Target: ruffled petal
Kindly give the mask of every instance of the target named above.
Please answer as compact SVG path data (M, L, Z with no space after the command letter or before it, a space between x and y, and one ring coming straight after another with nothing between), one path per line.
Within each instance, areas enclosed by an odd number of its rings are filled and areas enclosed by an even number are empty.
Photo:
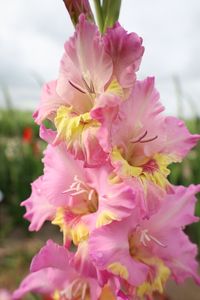
M196 281L196 282L200 284L200 277L197 272L198 264L195 259L197 252L197 246L191 243L183 231L184 227L189 224L197 221L200 219L194 216L195 206L196 201L195 194L200 191L200 185L196 186L192 185L187 188L181 186L179 187L174 187L174 193L166 196L159 211L148 220L143 222L142 227L147 229L153 240L150 242L149 249L153 254L162 259L164 263L168 266L177 282L182 282L187 278L192 276Z
M89 248L90 254L94 263L100 270L105 269L111 273L121 278L126 280L135 286L137 286L145 281L148 271L148 267L138 261L131 258L129 251L128 235L129 229L129 225L126 220L121 222L114 222L111 224L95 230L92 234L89 241Z
M53 144L56 145L62 141L66 143L66 147L67 151L73 155L75 159L83 160L85 166L97 166L103 163L107 157L107 155L102 149L96 136L96 133L99 127L99 122L92 119L89 113L82 114L78 116L73 114L73 107L68 108L63 106L61 106L57 112L55 120L55 124L58 132L55 140Z
M197 143L200 139L200 135L196 134L191 134L188 130L183 121L178 119L174 117L166 117L161 128L161 130L165 136L166 137L164 142L162 146L161 147L161 151L170 155L173 156L174 160L179 161L181 161L188 153Z
M42 269L39 271L29 274L21 283L19 288L13 293L12 298L13 300L22 299L24 295L25 295L30 292L33 292L41 294L48 295L52 294L56 289L58 289L62 290L64 287L66 283L66 279L67 273L63 271L52 269L54 268L48 268L46 269Z
M43 189L45 190L45 196L50 200L48 201L57 207L60 206L66 206L68 203L68 194L64 192L69 188L74 181L74 177L77 176L81 179L83 179L84 169L83 171L82 163L73 159L73 158L67 151L66 147L64 143L60 143L56 148L50 145L47 147L43 161L44 163Z
M40 103L37 109L34 113L33 116L37 124L41 124L43 120L47 119L53 120L54 117L57 110L60 105L63 105L67 103L63 101L61 97L60 98L56 92L56 89L57 81L52 81L47 84L44 85L42 90L41 99Z
M43 186L44 176L42 176L32 183L32 193L30 197L26 200L21 203L21 205L26 207L26 212L24 216L26 219L30 221L29 231L38 231L46 220L51 220L54 215L56 211L55 207L49 202L49 200L46 195L46 191L43 188Z
M70 262L72 266L76 269L78 273L82 274L82 276L84 276L92 278L97 278L97 273L96 269L93 264L89 255L88 247L88 243L89 242L85 241L79 244L76 252L72 258Z
M45 268L53 268L58 269L64 271L70 269L69 264L69 254L66 248L55 243L51 240L48 240L46 244L33 259L31 265L30 270L31 272L35 272Z
M84 218L84 220L94 219L92 224L98 227L110 223L115 220L119 221L125 218L130 215L132 211L135 207L137 202L140 197L140 189L133 184L132 187L124 182L117 182L119 183L112 182L112 169L108 163L102 167L93 169L86 169L86 174L88 182L96 191L98 196L98 208L97 212L93 215Z
M164 229L168 228L172 229L173 228L181 228L185 226L194 222L198 221L198 218L194 216L196 200L195 194L200 192L200 185L190 185L189 187L185 187L181 186L177 187L173 186L173 193L166 195L164 199L161 207L157 214L151 217L150 224L155 224L157 223L156 227L158 232L162 232Z
M76 93L79 91L79 95L85 98L84 104L85 106L84 113L90 106L90 101L88 96L87 100L84 94L88 94L88 90L95 91L96 94L103 92L105 86L112 74L112 61L108 54L106 54L101 37L96 26L86 20L84 15L81 15L74 36L65 45L65 53L62 60L60 70L60 75L58 80L57 89L58 94L68 100L68 103L72 105L78 109L78 106L83 107L83 99L77 100L78 98L69 96L69 85L71 85L71 90Z
M108 54L112 57L114 67L113 74L117 79L123 88L128 88L132 87L134 83L136 78L135 73L138 70L142 56L144 51L144 47L142 45L142 40L137 34L133 33L128 34L118 22L112 29L108 29L104 37L104 41L106 46L106 50Z

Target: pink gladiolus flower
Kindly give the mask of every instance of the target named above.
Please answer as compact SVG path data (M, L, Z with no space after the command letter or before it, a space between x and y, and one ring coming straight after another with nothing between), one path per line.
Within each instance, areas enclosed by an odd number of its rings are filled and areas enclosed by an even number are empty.
M192 276L196 282L200 284L200 277L197 273L198 263L194 260L197 253L197 247L189 241L188 237L183 233L182 229L187 225L198 220L194 215L195 199L194 194L200 191L200 185L196 186L192 185L187 188L181 187L174 187L174 194L167 195L162 204L159 211L148 220L142 220L136 208L132 215L119 223L115 221L111 224L95 230L91 235L89 243L89 251L93 261L100 270L106 270L118 277L124 292L126 286L126 292L139 297L146 295L151 295L154 291L163 292L163 287L168 278L172 276L178 283L182 282L188 277Z
M21 203L26 207L26 211L25 217L31 222L29 230L39 230L45 220L51 220L55 224L59 225L63 231L66 238L71 238L76 246L79 242L88 237L88 234L95 228L109 223L115 220L121 220L129 215L136 205L135 199L140 197L140 190L133 186L131 187L123 182L113 184L109 177L113 169L107 164L97 168L83 168L83 163L74 159L67 151L65 143L61 143L55 147L48 145L43 161L45 165L44 171L44 175L35 181L32 185L32 193L29 199Z
M60 75L57 84L57 93L63 98L64 104L72 105L78 114L87 112L94 108L109 105L110 100L113 107L114 104L110 97L114 96L121 97L123 93L123 88L132 88L135 81L135 73L138 68L138 62L141 58L144 50L141 45L142 41L136 34L129 34L118 24L114 28L109 30L105 37L101 37L96 26L86 21L83 15L79 18L79 24L76 29L75 35L65 45L65 53L61 62ZM131 84L124 83L125 80L120 80L120 72L116 67L116 62L124 73L132 68L132 73L128 74L133 78Z
M62 57L58 79L44 85L39 106L34 115L35 122L40 125L40 135L48 144L43 157L44 169L43 175L33 182L31 196L21 204L27 209L24 217L30 221L29 231L38 231L46 220L58 226L63 235L63 247L50 240L32 260L31 272L22 282L20 286L13 294L13 300L20 299L29 292L39 293L53 300L130 300L153 299L155 293L163 293L165 284L170 277L178 283L182 282L190 276L200 285L200 280L195 259L197 248L184 233L185 226L199 220L194 214L195 204L195 194L200 191L200 185L191 185L187 188L181 186L175 187L168 180L169 171L168 164L176 162L180 162L196 144L200 136L190 134L183 122L174 117L167 117L163 114L164 109L159 100L159 94L154 86L154 78L149 77L142 81L136 80L136 73L139 67L144 50L141 39L134 33L129 34L117 23L101 35L96 25L86 19L94 20L88 1L75 1L64 1L74 23L78 23L74 34L65 45L65 51ZM110 22L112 16L104 15L109 7L105 0L102 9L103 20L99 20L100 27ZM42 123L46 119L50 120L55 131L46 128ZM85 10L87 17L80 13Z
M92 278L83 277L74 270L69 264L70 256L73 256L65 248L60 246L49 240L47 243L33 259L31 266L31 272L22 282L19 288L15 291L13 295L13 299L22 299L23 296L29 292L40 293L40 294L49 295L54 299L65 300L77 300L86 299L95 300L99 299L102 289L98 284L96 280Z
M118 116L111 122L107 119L99 133L100 142L105 151L110 153L110 159L112 164L115 169L116 176L123 180L131 178L138 181L142 184L144 189L148 192L156 194L156 187L159 188L157 192L157 197L163 198L163 192L167 190L169 191L170 185L167 178L170 172L167 167L171 162L180 162L190 149L195 146L200 137L200 135L194 135L190 134L183 122L174 117L166 117L162 112L164 108L159 101L159 95L154 86L154 78L148 78L143 81L137 81L129 98L120 105Z
M74 35L65 45L65 52L61 62L60 73L57 82L53 82L44 88L41 103L34 115L36 122L40 124L47 117L53 120L57 130L57 136L54 144L62 140L66 141L67 149L78 159L84 160L86 165L101 165L107 157L100 146L96 136L98 130L101 126L102 119L113 119L116 115L118 106L123 100L127 98L130 91L135 82L135 73L137 70L144 50L141 45L142 41L136 34L129 34L118 24L103 37L99 33L96 25L88 22L83 15L79 17L79 22Z

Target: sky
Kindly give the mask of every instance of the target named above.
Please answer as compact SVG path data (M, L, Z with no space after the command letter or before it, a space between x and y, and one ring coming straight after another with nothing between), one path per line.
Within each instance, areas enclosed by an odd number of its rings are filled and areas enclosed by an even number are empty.
M195 113L200 115L200 107L199 103L200 97L200 0L122 0L122 7L119 21L129 33L133 31L143 38L143 43L145 50L138 77L141 80L148 76L156 76L156 86L160 93L161 99L165 106L167 114L190 116ZM74 30L62 0L0 0L0 86L0 107L6 107L4 92L8 91L14 107L34 110L39 102L42 83L57 78L59 64L63 51L63 44L72 35Z

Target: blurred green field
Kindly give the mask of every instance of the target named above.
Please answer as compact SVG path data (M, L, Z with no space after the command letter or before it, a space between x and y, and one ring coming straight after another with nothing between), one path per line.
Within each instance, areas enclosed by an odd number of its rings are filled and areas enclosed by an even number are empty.
M44 142L39 139L38 134L38 126L35 125L30 112L26 112L10 110L5 111L1 110L0 115L0 188L2 200L0 204L1 208L1 228L0 235L1 239L9 233L15 226L19 226L27 232L27 222L23 219L24 209L20 205L21 202L28 197L31 191L30 183L42 173L42 166L41 159L43 150L45 146Z

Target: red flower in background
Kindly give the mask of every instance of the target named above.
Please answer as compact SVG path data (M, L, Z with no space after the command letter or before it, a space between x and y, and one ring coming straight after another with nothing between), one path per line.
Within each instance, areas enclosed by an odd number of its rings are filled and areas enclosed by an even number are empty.
M31 146L33 152L36 156L40 153L40 149L37 139L34 135L34 132L32 128L30 127L25 127L23 131L22 137L22 141L27 144Z
M23 135L22 138L24 142L31 143L33 138L33 131L31 127L25 127L23 131Z

